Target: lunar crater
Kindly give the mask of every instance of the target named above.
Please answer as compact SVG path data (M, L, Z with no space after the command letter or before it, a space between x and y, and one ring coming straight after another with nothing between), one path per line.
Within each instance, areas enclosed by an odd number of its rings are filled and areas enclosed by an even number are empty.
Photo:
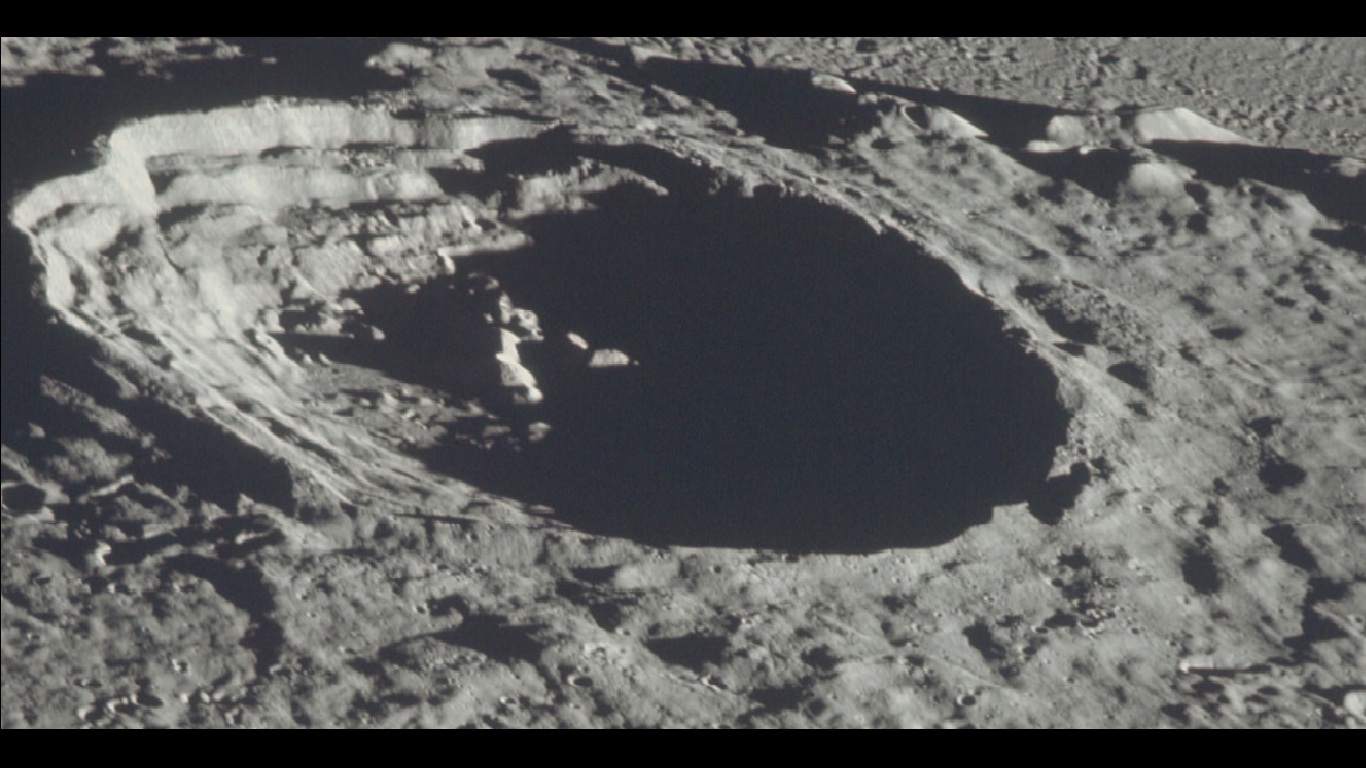
M177 39L3 38L3 429L0 725L7 727L805 727L1362 727L1366 597L1362 547L1366 284L1359 121L1366 50L1355 39L1084 38Z

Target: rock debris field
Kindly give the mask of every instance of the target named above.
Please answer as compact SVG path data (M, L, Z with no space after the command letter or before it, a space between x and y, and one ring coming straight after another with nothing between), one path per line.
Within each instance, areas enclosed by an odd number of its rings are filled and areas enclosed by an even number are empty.
M1366 81L1366 39L916 38L185 39L5 38L3 47L3 721L8 727L1366 727Z

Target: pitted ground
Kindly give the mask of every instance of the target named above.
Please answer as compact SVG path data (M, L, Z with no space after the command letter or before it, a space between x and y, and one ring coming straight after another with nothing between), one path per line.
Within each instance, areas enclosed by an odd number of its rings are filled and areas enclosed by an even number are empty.
M1360 724L1362 627L1362 260L1350 214L1323 204L1326 189L1360 189L1351 163L1287 153L1245 164L1250 180L1221 176L1219 147L1154 144L1137 117L1054 123L1051 106L954 99L849 71L864 100L832 83L810 90L798 74L668 63L601 44L512 43L393 47L382 60L423 74L397 113L385 107L267 103L211 117L152 118L109 142L107 171L41 188L14 209L46 266L45 295L66 321L22 425L5 412L4 711L7 724L851 725ZM751 533L698 542L660 525L595 531L591 510L557 520L542 498L518 498L518 482L467 485L472 455L515 456L518 414L478 404L394 354L356 322L382 326L373 296L427 283L465 264L501 269L510 295L557 325L650 362L658 343L623 334L672 298L631 280L619 291L598 267L643 251L668 264L687 265L689 236L740 256L769 243L835 255L784 275L879 298L899 283L847 277L885 242L887 262L926 265L904 283L979 317L985 346L1047 361L1071 420L1062 449L1023 473L1045 489L997 499L991 519L936 545L848 555L756 550ZM725 334L803 324L809 313L762 315L776 253L714 284L743 286L696 336L746 362ZM539 444L602 482L569 495L606 507L651 456L648 441L615 457L620 476L581 461L572 442ZM726 102L727 93L773 87L791 113L758 117ZM852 309L823 328L860 329L892 303L811 299ZM770 236L762 223L790 204L823 226ZM925 338L960 338L945 306L920 301L897 312L933 311ZM1026 152L1027 141L1077 138L1106 152ZM656 506L694 487L673 479L649 488ZM596 285L605 299L575 310L573 283ZM870 352L896 348L896 336L848 334ZM531 144L495 140L541 133L556 121L572 128ZM693 199L724 209L695 220L679 215ZM1205 134L1206 124L1167 112L1164 124ZM686 287L719 275L709 267L673 275ZM834 231L853 238L819 250L810 235ZM632 226L656 236L641 244L615 245ZM602 430L590 407L561 416ZM802 408L752 411L764 425ZM1003 134L995 125L1038 126L1038 136ZM951 392L995 376L935 382ZM602 409L635 413L601 389ZM597 242L567 265L553 254ZM717 393L711 406L747 402Z

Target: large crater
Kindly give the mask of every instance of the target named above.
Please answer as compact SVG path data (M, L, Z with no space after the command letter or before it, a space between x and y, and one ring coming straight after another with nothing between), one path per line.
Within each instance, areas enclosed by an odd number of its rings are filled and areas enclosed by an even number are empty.
M426 469L531 505L542 505L578 529L653 543L839 551L934 544L990 518L991 507L1038 498L1069 423L1051 370L1007 333L999 311L899 233L878 231L859 216L805 194L712 182L726 174L657 150L575 143L534 123L504 118L399 119L384 111L325 105L266 104L234 110L229 120L186 114L141 122L114 133L99 170L40 186L16 207L14 218L44 267L46 299L70 323L136 364L162 369L190 393L198 418L217 421L342 497L354 498L373 472L417 457ZM293 351L322 343L335 360L479 407L431 416L443 439L387 448L323 403L340 385L301 375L273 338ZM537 398L504 399L458 367L478 364L478 351L454 357L450 294L472 275L491 275L511 302L536 314L541 333L518 344L518 365L536 380ZM297 306L355 305L383 333L300 339L284 321ZM508 439L478 442L465 438L492 423Z

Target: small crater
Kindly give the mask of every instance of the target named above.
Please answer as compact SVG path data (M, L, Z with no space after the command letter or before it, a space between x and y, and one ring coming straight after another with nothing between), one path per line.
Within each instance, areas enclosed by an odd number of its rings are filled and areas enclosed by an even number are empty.
M1060 521L1064 513L1073 506L1077 498L1092 479L1092 470L1085 462L1075 462L1069 469L1068 474L1049 478L1042 489L1028 499L1028 507L1031 514L1042 523L1053 525Z
M1078 622L1077 617L1059 609L1051 616L1044 621L1043 625L1051 629L1056 629L1071 628L1076 626Z
M1225 692L1226 686L1214 680L1207 678L1202 678L1193 685L1192 689L1195 693L1206 696L1216 696Z
M512 68L494 68L487 70L487 74L493 79L515 85L532 92L538 93L543 89L540 81L532 75L524 70Z
M887 595L882 598L883 605L890 611L894 613L899 612L914 607L915 602L913 597L907 597L899 595Z
M1147 392L1150 388L1150 373L1146 367L1132 362L1123 362L1107 367L1107 373L1124 383L1139 390Z
M1265 460L1258 474L1259 478L1267 490L1273 494L1278 494L1287 488L1291 488L1301 485L1307 478L1307 472L1300 466L1290 462L1279 456L1273 454Z
M1074 570L1078 570L1090 566L1092 562L1090 558L1088 558L1079 546L1070 553L1059 556L1058 563L1063 566Z
M1309 587L1302 606L1302 634L1284 639L1286 644L1293 649L1298 657L1304 657L1315 643L1324 642L1349 637L1348 633L1332 618L1319 613L1317 603L1340 600L1347 596L1348 588L1347 584L1324 578L1310 578Z
M615 631L625 623L628 617L627 610L631 605L626 602L597 602L589 605L588 609L590 614L599 626L608 631Z
M1265 439L1270 437L1273 433L1276 427L1282 423L1282 419L1278 417L1263 416L1252 419L1248 423L1249 428L1260 438Z
M1194 182L1186 183L1184 188L1188 195L1198 204L1203 206L1208 202L1210 195L1210 191L1208 186L1204 184Z
M181 572L200 578L212 586L219 596L247 614L250 622L239 644L254 655L257 676L269 676L269 670L278 662L286 647L285 628L272 616L277 609L274 588L258 568L250 566L236 567L221 561L202 556L186 554L167 560L165 567L168 572Z
M843 660L833 649L826 645L822 645L812 649L803 654L802 658L804 662L822 672L832 672L838 665Z
M986 661L997 661L1005 659L1007 655L1007 648L994 638L990 628L986 623L979 621L963 629L963 634L970 646L974 648Z
M1214 314L1215 310L1206 302L1197 296L1190 294L1181 295L1181 301L1187 304L1198 314L1202 316L1208 316Z
M1303 287L1306 292L1319 302L1325 304L1329 303L1331 299L1331 293L1327 289L1320 285L1315 283L1306 283Z
M1159 708L1162 714L1176 721L1182 725L1191 725L1191 720L1189 709L1189 705L1184 703L1169 703Z
M1243 336L1247 332L1242 327L1234 326L1220 326L1210 330L1211 335L1220 340L1229 341L1235 340Z
M537 662L545 646L534 635L543 627L536 625L512 625L497 616L471 615L456 628L438 633L433 636L449 644L466 647L504 664L509 664L516 660Z
M1216 562L1208 552L1199 548L1189 548L1183 554L1181 566L1182 575L1185 582L1201 595L1209 595L1216 594L1222 587L1222 578Z
M1085 318L1070 318L1064 311L1054 308L1040 310L1040 314L1052 330L1071 341L1082 344L1098 344L1100 327L1095 321Z
M165 700L157 694L147 691L143 691L135 694L135 702L141 706L149 708L159 708L165 706Z
M764 712L776 713L786 711L795 711L800 709L806 692L804 688L796 686L755 689L750 693L750 697L759 707Z
M1285 562L1307 571L1315 571L1318 567L1317 559L1299 538L1293 525L1287 523L1273 526L1263 529L1262 533L1279 547L1279 556Z
M685 667L701 674L707 665L721 663L730 644L727 637L700 634L668 638L658 638L647 640L646 645L651 652L667 663Z
M49 494L42 488L24 483L4 486L0 494L3 499L4 508L17 511L32 511L41 509L47 502Z

